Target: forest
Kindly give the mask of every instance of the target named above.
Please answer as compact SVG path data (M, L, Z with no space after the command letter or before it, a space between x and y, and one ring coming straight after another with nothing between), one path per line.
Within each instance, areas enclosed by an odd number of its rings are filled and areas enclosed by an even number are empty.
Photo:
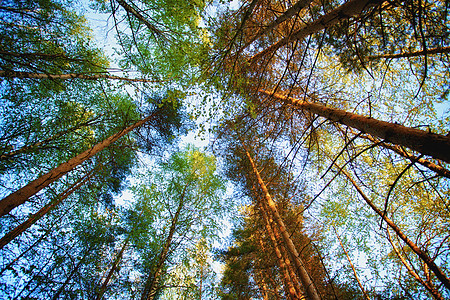
M0 9L0 299L239 299L286 300L351 299L450 299L450 1L435 0L1 0Z

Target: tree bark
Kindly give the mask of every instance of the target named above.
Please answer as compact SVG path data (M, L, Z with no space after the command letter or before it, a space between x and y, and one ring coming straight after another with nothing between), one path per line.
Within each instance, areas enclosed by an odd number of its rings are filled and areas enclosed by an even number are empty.
M424 251L421 249L401 231L401 229L380 210L376 207L372 201L368 198L357 184L353 179L348 172L341 168L335 163L336 167L343 173L352 184L361 196L372 209L374 211L381 216L384 221L392 228L399 238L400 238L409 246L411 250L419 256L423 261L432 271L438 279L446 288L450 290L450 280L443 272L435 263L433 259Z
M276 93L261 89L260 92L267 95L272 96L278 100L293 106L310 112L331 120L359 130L380 138L388 142L409 148L413 150L433 157L444 161L450 164L450 136L446 136L408 127L398 124L382 121L337 109L327 107L323 105L309 102L289 97Z
M42 208L36 213L31 215L26 221L22 223L6 234L0 239L0 250L6 245L34 224L46 214L58 205L65 199L71 195L75 191L83 185L92 177L94 170L91 171L78 180L57 197L58 198L46 205Z
M307 297L311 300L319 300L321 299L300 257L287 231L283 221L277 210L275 202L272 199L264 182L261 177L257 168L248 150L245 150L246 155L251 165L253 172L256 177L260 187L263 192L266 202L278 226L284 242L288 250L291 255L300 277L303 286L306 292Z
M33 181L6 197L0 201L0 217L10 212L11 210L24 203L32 196L69 172L74 168L104 149L134 129L140 127L152 118L153 118L153 114L135 123L113 135L91 148L76 156Z
M369 8L381 4L384 0L351 0L333 10L295 32L291 35L284 38L260 52L256 54L249 59L249 64L259 59L265 55L273 52L293 41L302 39L321 30L339 23L343 20L346 20L359 14Z
M33 79L42 79L65 80L77 79L90 80L106 79L117 80L121 80L131 82L142 82L146 83L159 82L154 80L140 78L136 78L136 79L117 76L106 74L81 74L77 73L65 74L57 74L35 73L24 72L12 71L6 71L0 70L0 77L9 78L13 78L22 79L26 78Z

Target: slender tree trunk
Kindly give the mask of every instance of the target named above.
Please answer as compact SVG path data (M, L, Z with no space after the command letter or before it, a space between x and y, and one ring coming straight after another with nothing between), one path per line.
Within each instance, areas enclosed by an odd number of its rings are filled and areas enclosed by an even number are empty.
M93 247L91 246L89 250L87 250L74 268L66 279L64 283L63 284L54 295L52 298L53 300L57 300L62 292L64 292L65 289L67 285L68 285L72 278L76 273L84 262L84 261L89 254Z
M249 152L246 149L245 151L251 165L253 172L256 177L260 187L263 192L266 202L279 228L281 234L288 250L291 255L295 265L298 272L303 286L306 292L307 297L311 300L317 300L321 299L302 261L287 231L283 221L277 210L275 202L272 199L263 180L262 179L256 166Z
M405 58L421 56L438 54L445 53L450 53L450 47L437 47L439 48L435 48L417 51L411 52L406 52L394 54L388 54L374 55L368 56L368 60L372 60L384 58Z
M153 118L153 114L135 123L113 135L91 148L76 156L33 181L0 201L0 217L10 212L11 210L24 203L32 196L69 172L74 168L104 149L134 129L140 127L152 118Z
M271 96L278 100L290 105L310 112L331 120L359 130L395 144L400 145L444 161L450 164L450 136L446 136L425 131L413 128L406 127L399 124L386 122L348 112L338 109L330 108L320 104L312 103L264 90L260 90L261 93Z
M168 254L176 228L179 216L182 210L184 203L185 194L190 183L188 182L185 186L176 212L172 220L171 225L168 236L166 240L162 250L159 256L157 265L153 273L153 277L151 273L148 278L142 295L140 300L153 300L157 292L161 274L162 274L162 270Z
M94 170L91 171L79 179L62 193L53 201L46 205L42 208L36 213L31 215L26 221L22 223L6 234L0 239L0 250L11 241L22 233L34 224L46 214L53 209L58 205L65 199L82 186L92 177Z
M440 300L444 300L444 299L437 289L423 280L419 276L412 268L401 254L399 250L397 248L392 240L389 230L389 228L387 228L387 237L390 244L392 245L393 249L397 256L408 271L415 279L429 291L435 299Z
M341 168L335 163L336 167L343 173L352 184L361 196L366 202L377 214L381 216L384 221L392 228L399 238L401 238L410 248L414 253L416 253L436 276L441 283L448 289L450 290L450 280L444 273L435 263L433 259L424 251L421 249L401 231L401 229L380 210L376 207L372 201L368 198L357 184L353 179L348 172Z
M121 80L131 82L142 82L146 83L159 82L154 80L139 78L135 78L137 79L123 77L106 74L81 74L77 73L65 74L57 74L35 73L24 72L12 71L0 71L0 77L9 78L15 78L22 79L26 78L33 79L43 79L66 80L76 79L91 80L106 79L117 80Z
M141 22L152 32L158 36L164 38L164 35L162 31L157 28L152 24L139 12L132 6L123 0L116 0L119 5L123 7L127 12L128 13L134 16ZM132 2L129 0L130 4Z
M267 54L275 51L293 41L302 39L312 34L341 22L342 21L358 15L365 10L383 2L382 0L350 0L342 5L309 24L303 27L291 35L284 38L255 55L249 59L249 64L259 59Z
M344 252L351 267L358 284L362 292L364 297L366 300L370 300L361 282L354 266L347 251L346 250L338 233L334 226L333 225L333 229L339 242L341 247Z
M96 300L101 300L112 277L112 276L117 268L123 256L123 254L125 250L128 245L130 239L129 235L126 240L125 240L121 249L117 255L112 265L112 266L107 275L101 286L100 290L97 296Z
M293 5L288 9L280 16L269 24L265 26L254 35L240 50L241 51L248 47L249 46L256 40L262 36L272 31L277 26L293 16L298 13L304 8L310 4L312 0L299 0Z
M286 275L284 277L289 280L287 282L290 294L295 299L300 299L302 294L298 283L296 279L296 274L291 272L291 262L287 253L283 246L278 242L278 238L275 232L275 226L272 227L273 221L270 217L266 207L262 202L263 201L258 201L258 205L265 224L266 230L268 234L274 248L280 267Z

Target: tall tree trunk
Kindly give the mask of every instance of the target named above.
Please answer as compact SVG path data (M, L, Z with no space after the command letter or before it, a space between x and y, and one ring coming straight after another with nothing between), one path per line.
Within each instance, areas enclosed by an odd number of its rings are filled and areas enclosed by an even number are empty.
M408 263L406 260L397 248L392 240L391 235L389 231L389 228L386 229L387 233L387 237L390 244L392 245L393 249L397 256L408 271L415 279L429 291L435 299L440 300L444 300L444 299L437 289L433 286L423 280L419 276Z
M152 118L153 118L153 114L145 118L122 130L97 144L93 147L76 156L33 181L0 201L0 217L10 212L11 210L24 203L32 196L69 172L74 168L104 149L134 129L140 127Z
M117 80L121 80L131 82L142 82L146 83L159 82L154 80L140 78L136 78L136 79L117 76L106 74L82 74L78 73L64 74L54 74L38 73L34 73L14 71L0 71L0 77L9 78L15 78L22 79L26 78L33 79L44 79L65 80L76 79L91 80L106 79Z
M366 300L370 300L361 282L354 266L347 251L346 250L338 233L334 226L333 225L333 229L339 242L341 247L344 252L351 267L358 284L362 292L364 297Z
M383 0L351 0L333 10L295 32L291 35L284 38L260 52L249 59L249 64L259 59L265 55L271 53L293 41L302 39L312 34L341 22L357 15L367 9L383 2Z
M435 263L433 259L424 251L421 249L401 231L401 229L380 210L376 207L372 201L367 197L358 185L353 179L347 171L341 168L335 163L335 165L347 178L352 184L361 196L372 209L374 211L381 216L384 221L392 228L399 238L400 238L409 246L412 251L418 255L429 268L435 274L438 279L446 288L450 290L450 280L444 273Z
M272 226L273 220L269 215L267 209L262 201L258 201L258 205L265 224L266 230L268 234L274 248L277 258L279 262L279 266L282 271L288 275L283 276L290 281L287 282L291 296L295 299L300 299L302 294L297 282L296 281L296 274L291 272L291 262L283 246L283 251L282 249L282 245L278 242L278 238L275 232L275 226Z
M165 38L164 33L152 24L139 12L132 6L123 0L116 0L119 5L123 7L126 11L128 13L132 15L138 19L141 22L152 32L156 35L156 36ZM131 1L129 0L127 1L131 3Z
M245 150L246 155L251 165L253 172L257 179L258 183L260 187L263 192L266 203L270 210L278 226L280 232L283 238L283 240L288 250L291 255L293 260L300 277L302 284L306 292L307 297L311 300L319 300L321 299L298 253L295 246L290 237L287 231L283 221L277 210L275 202L272 199L264 182L261 177L257 168L248 150Z
M331 120L359 130L395 144L400 145L444 161L450 163L450 136L446 136L428 132L421 130L407 127L397 124L382 121L337 109L327 107L323 105L309 102L289 97L276 93L261 89L260 92L267 95L272 96L276 99L290 105L310 112Z
M101 286L97 296L96 300L101 300L112 277L112 276L117 268L123 256L123 254L125 250L128 245L130 239L129 235L126 240L124 242L122 247L119 252L116 256L114 261L106 277Z
M3 236L0 240L0 250L11 241L22 233L34 224L46 214L53 209L58 205L65 199L82 186L92 177L94 170L93 169L82 177L69 187L54 200L49 203L42 208L37 212L33 214L25 221L19 225Z
M405 58L421 56L438 54L443 53L450 53L450 47L437 47L439 48L435 48L417 51L411 52L406 52L394 54L388 54L374 55L368 56L368 60L372 60L384 58Z
M83 255L83 257L82 257L66 279L63 284L53 296L52 298L53 300L57 300L62 292L64 292L65 289L67 285L68 285L72 278L76 273L84 262L84 261L89 254L93 247L92 245Z
M148 276L143 293L142 292L141 300L153 300L158 290L158 287L164 264L167 258L167 255L169 251L176 228L179 216L181 212L184 205L185 195L190 182L188 182L184 187L177 210L172 220L171 225L168 236L166 240L162 250L158 258L158 261L156 267L153 271L153 273Z
M304 8L310 4L312 0L299 0L293 5L288 9L280 16L276 19L267 25L263 26L263 29L260 30L248 41L246 43L240 50L241 51L248 47L249 46L256 40L262 36L272 31L277 26L293 16L298 13Z

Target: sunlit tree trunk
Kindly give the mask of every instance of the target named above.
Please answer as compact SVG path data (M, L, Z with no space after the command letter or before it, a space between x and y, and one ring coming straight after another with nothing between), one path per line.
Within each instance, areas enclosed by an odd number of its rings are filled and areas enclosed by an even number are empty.
M127 12L135 17L141 22L152 32L158 36L164 37L164 35L162 31L157 28L152 24L138 11L132 6L127 3L126 1L122 0L116 0L119 5L123 7ZM128 0L129 4L130 3L132 1Z
M408 127L398 124L382 121L337 109L327 107L323 105L309 102L275 93L265 90L260 90L261 93L272 96L279 101L310 112L331 120L359 130L380 138L385 141L400 145L444 161L450 163L450 136L446 136Z
M23 72L9 71L0 71L0 77L9 78L26 79L24 78L33 79L43 79L66 80L76 79L91 80L106 79L117 80L121 80L131 82L137 82L152 83L157 81L154 80L139 78L134 79L132 78L123 77L106 74L81 74L77 73L65 74L58 74L36 73Z
M366 300L370 300L361 282L354 266L348 253L345 248L339 235L337 231L333 226L334 231L342 249L344 252L352 270L359 287L360 287L362 294L363 292L364 297Z
M384 2L381 0L351 0L324 15L315 21L303 27L291 35L284 38L273 44L249 59L249 64L261 58L267 54L271 53L293 41L302 39L312 34L341 22L359 14L364 11L364 10Z
M0 240L0 250L11 241L22 233L34 224L39 220L46 214L53 209L58 205L64 200L86 183L92 176L94 169L79 179L62 193L53 201L46 205L37 212L33 214L24 222L19 225L3 236Z
M104 149L134 129L141 126L151 119L153 115L147 117L120 131L99 143L90 149L76 156L33 181L0 201L0 216L3 216L18 206L26 202L28 198L34 195L44 188L63 176L74 168Z
M306 292L307 297L311 300L317 300L321 299L303 263L300 258L295 246L290 237L287 231L283 221L277 210L275 202L272 199L264 182L261 177L257 168L249 152L245 150L248 159L251 165L253 172L257 179L258 183L260 187L263 192L266 202L278 226L280 232L283 238L283 240L288 250L291 255L297 270L298 270L299 276L303 286Z
M397 256L410 274L422 285L430 292L435 299L442 300L444 299L437 289L433 286L427 282L426 282L416 273L403 256L397 248L392 240L391 235L389 231L389 228L386 229L387 233L387 237L390 244L392 245L393 249Z
M361 196L372 209L374 211L392 228L399 238L403 240L407 244L411 250L419 256L422 260L436 276L439 281L448 289L450 290L450 280L444 273L436 264L432 258L424 251L418 247L415 243L406 236L401 229L380 210L374 204L365 194L358 185L353 179L347 171L341 168L335 164L339 169L347 178L352 184Z

